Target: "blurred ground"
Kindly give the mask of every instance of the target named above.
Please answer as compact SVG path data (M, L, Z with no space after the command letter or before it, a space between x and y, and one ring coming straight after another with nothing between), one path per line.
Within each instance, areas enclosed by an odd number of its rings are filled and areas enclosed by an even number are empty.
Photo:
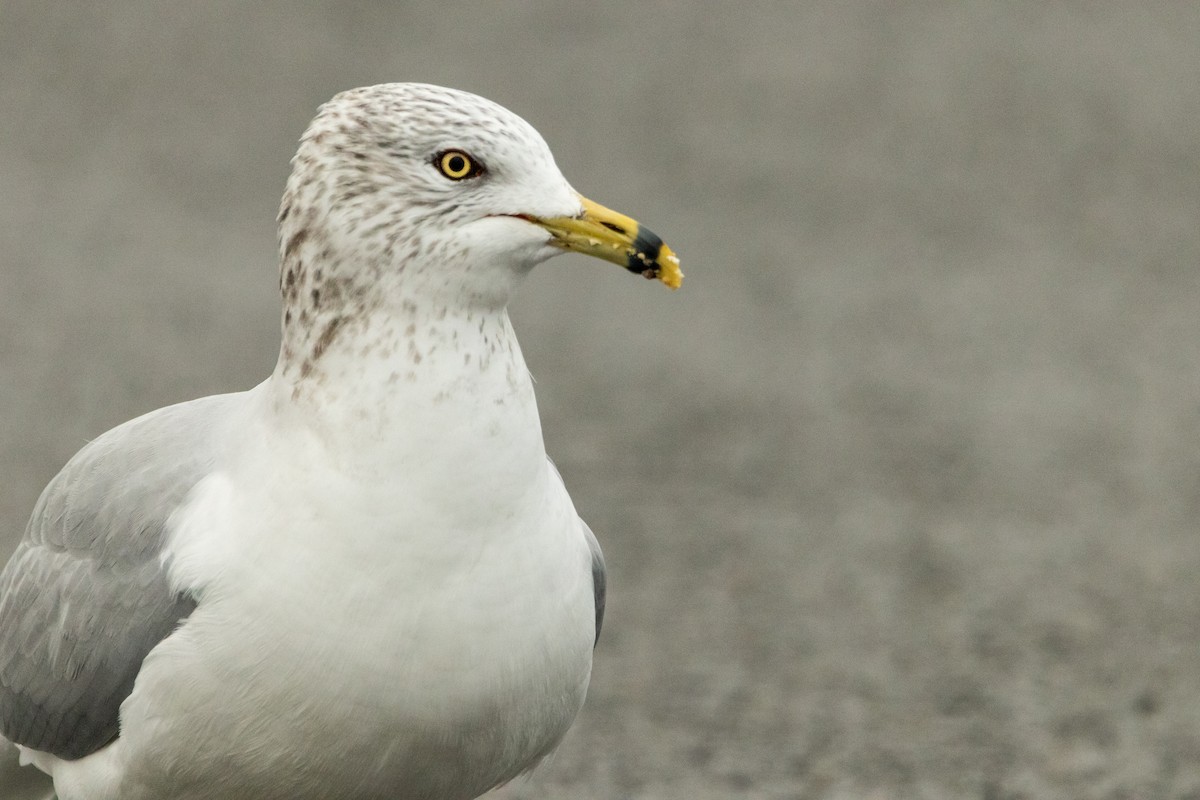
M82 443L120 421L168 402L253 385L270 371L278 341L273 218L295 141L318 104L341 88L388 80L424 80L476 91L511 107L542 130L577 189L646 221L681 254L689 280L676 295L585 259L558 259L534 274L513 315L538 383L549 447L609 556L610 606L587 708L555 760L505 793L510 798L1200 798L1200 187L1200 8L1192 3L509 3L62 3L4 0L0 23L0 555L12 548L41 487Z

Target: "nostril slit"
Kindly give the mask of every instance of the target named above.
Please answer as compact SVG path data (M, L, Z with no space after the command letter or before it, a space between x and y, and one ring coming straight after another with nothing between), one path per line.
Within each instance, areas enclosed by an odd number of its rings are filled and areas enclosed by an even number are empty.
M614 223L603 221L600 223L605 227L619 234L625 234L626 230L622 227Z

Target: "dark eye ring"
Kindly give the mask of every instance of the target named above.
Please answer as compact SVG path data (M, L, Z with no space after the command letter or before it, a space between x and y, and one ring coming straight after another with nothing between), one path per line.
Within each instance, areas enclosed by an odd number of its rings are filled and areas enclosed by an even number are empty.
M438 154L434 160L439 171L448 179L457 181L482 175L484 170L481 164L464 151L452 149Z

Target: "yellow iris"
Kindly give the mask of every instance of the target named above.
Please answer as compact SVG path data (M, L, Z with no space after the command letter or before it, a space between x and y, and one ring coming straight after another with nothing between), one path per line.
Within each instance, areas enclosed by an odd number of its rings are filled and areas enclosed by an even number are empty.
M470 156L459 150L450 150L442 154L438 160L438 166L443 175L452 180L462 180L477 173L475 164Z

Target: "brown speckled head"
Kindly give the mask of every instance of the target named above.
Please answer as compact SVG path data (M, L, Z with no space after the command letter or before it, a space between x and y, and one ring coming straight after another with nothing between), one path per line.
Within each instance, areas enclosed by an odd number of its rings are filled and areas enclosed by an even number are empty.
M301 140L278 216L281 263L280 284L284 302L281 368L306 375L334 340L376 310L440 306L443 310L474 306L503 307L520 279L535 264L557 253L544 230L523 218L573 216L581 212L580 199L561 175L544 140L528 123L495 103L465 92L420 84L387 84L345 91L323 105Z

